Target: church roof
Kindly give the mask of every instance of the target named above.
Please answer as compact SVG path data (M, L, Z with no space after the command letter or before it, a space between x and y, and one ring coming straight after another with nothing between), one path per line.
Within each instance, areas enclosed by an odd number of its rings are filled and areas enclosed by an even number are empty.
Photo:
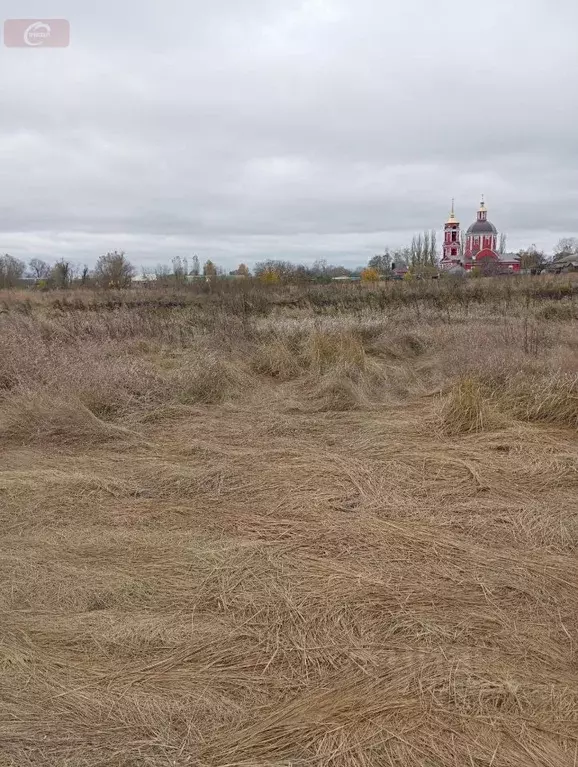
M497 234L497 229L491 222L487 221L482 221L478 220L469 227L467 231L468 234Z

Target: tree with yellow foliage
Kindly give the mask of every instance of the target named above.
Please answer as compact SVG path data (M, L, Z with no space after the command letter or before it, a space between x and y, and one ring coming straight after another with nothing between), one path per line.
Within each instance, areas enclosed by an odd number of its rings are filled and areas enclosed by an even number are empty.
M363 282L374 283L379 281L380 275L377 269L370 267L366 267L361 273L361 279Z
M259 280L264 283L269 284L275 284L279 283L281 279L279 273L274 269L269 268L264 270L263 270L259 276Z

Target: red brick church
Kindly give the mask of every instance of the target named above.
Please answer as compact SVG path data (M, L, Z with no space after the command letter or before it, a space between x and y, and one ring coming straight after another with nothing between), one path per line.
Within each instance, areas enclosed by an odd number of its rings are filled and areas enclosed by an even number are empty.
M510 254L500 254L498 248L498 233L496 227L487 219L487 210L483 198L477 213L477 219L467 230L464 243L462 240L460 224L455 215L453 201L450 215L444 227L443 255L440 265L443 270L455 270L464 269L468 271L477 266L483 273L494 273L517 272L521 269L519 259Z

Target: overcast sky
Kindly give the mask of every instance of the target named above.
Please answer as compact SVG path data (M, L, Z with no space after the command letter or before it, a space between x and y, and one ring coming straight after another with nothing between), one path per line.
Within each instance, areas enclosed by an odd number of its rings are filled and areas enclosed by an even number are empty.
M123 248L135 264L151 267L176 255L211 258L227 268L272 257L307 262L320 258L356 266L384 247L404 246L418 230L442 227L453 195L459 219L467 226L474 218L481 192L485 194L491 220L507 237L510 251L534 243L550 252L560 237L578 233L578 9L577 0L452 0L180 0L52 1L0 0L3 18L68 18L71 25L71 45L62 49L0 48L0 250L24 259L36 256L92 264L103 251Z

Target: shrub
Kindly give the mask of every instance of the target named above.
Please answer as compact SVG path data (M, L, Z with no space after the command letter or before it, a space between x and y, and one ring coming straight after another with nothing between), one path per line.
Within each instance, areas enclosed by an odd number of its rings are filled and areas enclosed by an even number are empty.
M482 385L480 381L472 377L466 377L458 380L451 390L442 407L441 414L442 429L445 433L455 435L469 433L480 432L498 425L496 414L490 403L490 396L488 390Z
M69 287L73 278L74 271L71 263L61 258L53 267L50 274L50 279L55 288L61 289L65 289Z
M178 371L173 381L173 386L176 390L177 399L183 404L215 404L222 403L237 387L241 383L233 368L216 356L209 355L199 357L186 367Z
M101 256L98 260L95 269L95 278L99 287L117 289L129 287L136 271L126 258L124 252L113 251Z
M258 374L267 375L271 377L282 381L286 381L296 377L303 371L298 358L294 351L290 349L283 339L278 338L270 341L264 341L259 344L252 355L250 363L252 370Z
M531 378L527 376L516 376L508 382L503 393L505 406L518 418L527 421L541 421L573 428L578 428L578 375L558 374L549 377L541 377Z
M346 364L341 364L322 377L312 393L311 400L313 404L314 410L321 412L342 411L348 411L364 409L370 406L370 401L365 390L364 383L359 374L359 370Z
M343 364L351 365L359 369L365 369L366 357L364 347L360 337L348 331L334 332L316 330L307 335L304 340L301 354L304 366L319 373L323 373L333 366Z
M558 303L549 303L538 310L537 315L538 318L546 320L554 320L563 321L572 320L578 318L577 311L574 302L562 302Z

